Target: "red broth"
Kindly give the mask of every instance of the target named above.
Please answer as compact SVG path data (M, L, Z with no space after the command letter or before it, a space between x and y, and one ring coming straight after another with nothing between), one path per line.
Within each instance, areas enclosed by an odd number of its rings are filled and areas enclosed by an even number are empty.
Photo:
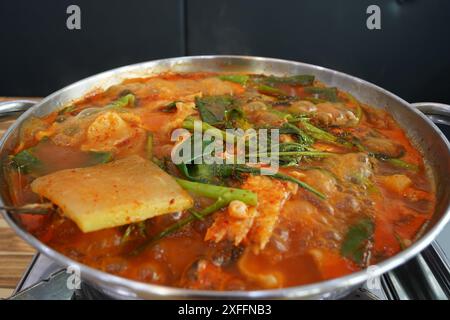
M24 214L19 216L28 230L48 245L71 258L101 270L138 281L185 288L220 290L244 290L286 287L311 283L346 275L391 257L410 245L421 235L434 211L435 197L433 183L427 175L422 156L396 122L387 112L364 105L345 92L331 88L309 78L279 78L256 75L239 75L232 77L206 73L164 74L150 78L130 79L107 90L86 96L60 111L24 124L20 142L5 169L14 205L45 201L31 191L30 184L36 178L62 169L84 167L133 155L147 156L145 133L152 133L152 160L158 163L171 175L186 178L169 159L174 144L170 139L171 131L182 126L187 117L201 119L198 106L201 102L212 109L210 97L226 97L232 104L218 107L239 109L239 117L227 125L257 128L280 128L297 116L307 118L307 122L290 122L310 138L308 150L333 153L331 157L301 157L285 159L280 172L308 184L326 196L324 200L294 183L245 173L235 177L226 177L219 183L249 190L259 194L255 217L236 222L229 207L225 207L201 220L196 220L155 242L146 245L147 240L191 213L187 212L162 215L140 223L85 233L59 211L43 216ZM87 131L97 115L79 116L88 109L104 107L128 94L135 96L133 106L124 106L118 114L138 133L111 145L111 149L98 151L87 150ZM38 167L18 167L15 157L27 150L40 162ZM302 136L288 131L281 136L285 147L305 147ZM198 212L214 200L193 195ZM252 226L239 240L238 227L246 223ZM107 132L100 142L101 149L113 134ZM186 108L190 104L196 104L197 108ZM99 109L98 114L104 113L106 109Z

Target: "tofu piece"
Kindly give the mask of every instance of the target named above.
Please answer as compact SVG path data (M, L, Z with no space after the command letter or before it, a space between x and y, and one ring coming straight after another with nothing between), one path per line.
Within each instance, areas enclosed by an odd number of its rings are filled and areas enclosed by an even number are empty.
M84 233L128 224L145 220L160 215L184 210L193 206L193 200L187 192L179 186L173 178L153 163L137 155L133 155L119 160L90 167L63 170L38 178L32 182L31 187L34 192L48 199L61 208L63 214L75 222Z

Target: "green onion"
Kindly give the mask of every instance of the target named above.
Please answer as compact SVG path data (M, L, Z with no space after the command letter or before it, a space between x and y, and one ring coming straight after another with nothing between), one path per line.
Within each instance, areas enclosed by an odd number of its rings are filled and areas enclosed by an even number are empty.
M272 96L280 97L289 96L287 93L277 88L272 87L267 85L261 85L257 87L257 90L261 93Z
M251 191L240 189L213 185L195 182L185 180L176 178L177 183L186 190L201 196L204 196L210 198L221 198L226 199L230 201L235 200L239 200L249 205L257 205L257 195Z
M175 179L177 183L186 190L201 196L217 199L215 203L199 212L191 213L191 215L173 224L165 229L164 230L148 240L131 253L135 255L138 254L149 245L150 245L171 234L177 231L186 225L197 219L202 219L228 205L232 200L238 200L250 205L255 206L257 203L257 195L250 191L241 189L218 186L189 181L177 178Z
M115 100L106 106L108 108L120 108L130 106L134 106L135 104L135 100L136 100L134 95L130 93Z
M249 78L249 76L245 75L222 75L218 77L218 78L224 81L228 81L244 85L246 84Z
M194 130L195 122L197 122L200 124L202 132L204 132L208 130L214 134L221 135L225 142L227 137L227 136L232 139L238 138L234 135L230 133L228 133L213 126L205 122L197 120L194 120L190 118L187 118L187 119L183 121L182 127L188 130L192 131Z
M419 167L417 165L409 163L400 159L393 158L389 158L389 159L382 160L385 161L397 167L415 171L418 171Z
M263 79L263 81L269 84L280 84L293 85L310 86L314 83L315 77L314 75L294 75L296 76L282 77L269 76Z
M332 88L318 87L314 87L310 86L312 87L306 87L304 88L305 92L310 93L308 94L317 95L318 99L323 99L332 102L337 102L338 100L337 92L337 88L333 87Z

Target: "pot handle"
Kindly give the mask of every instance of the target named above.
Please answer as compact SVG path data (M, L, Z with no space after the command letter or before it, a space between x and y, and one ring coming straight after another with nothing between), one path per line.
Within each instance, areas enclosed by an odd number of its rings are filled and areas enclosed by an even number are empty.
M440 103L426 102L410 103L410 105L423 113L429 117L434 123L439 124L450 126L450 105Z
M0 102L0 117L4 117L9 116L26 111L28 109L36 103L36 101L28 100L9 100L11 101L6 101Z

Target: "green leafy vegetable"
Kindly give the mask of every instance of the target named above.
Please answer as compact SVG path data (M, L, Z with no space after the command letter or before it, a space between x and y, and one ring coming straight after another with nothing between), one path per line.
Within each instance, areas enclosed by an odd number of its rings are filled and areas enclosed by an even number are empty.
M235 103L234 99L231 96L226 95L222 96L209 96L200 98L196 98L196 106L199 111L201 119L205 122L212 125L220 124L224 121L225 111L229 108Z
M288 97L289 95L289 94L282 90L271 86L265 85L259 85L257 88L257 89L260 93L281 98Z
M396 167L414 171L418 171L420 169L417 165L409 163L403 160L397 158L389 157L390 156L384 154L378 153L369 152L368 155L377 159L388 163ZM360 144L359 145L362 151L367 151L365 147Z
M253 126L247 119L242 109L241 109L237 107L227 110L225 110L224 118L225 122L225 127L228 128L239 128L243 130L246 130L252 128Z
M276 109L271 108L271 109L266 110L273 114L278 116L279 118L283 120L287 120L293 117L292 116L290 113L281 111Z
M379 153L369 152L368 151L366 147L360 142L360 140L355 137L352 137L352 141L351 144L353 144L359 151L363 152L367 152L369 156L388 163L396 167L414 171L418 171L420 169L417 165L410 163L407 162L398 158L394 158L384 154Z
M205 122L197 120L195 120L191 118L187 118L187 119L183 121L182 127L188 130L193 131L195 126L195 122L198 122L201 127L202 132L204 132L208 130L212 130L210 132L214 134L220 135L225 142L228 136L230 140L231 139L236 139L238 138L234 135L230 133L228 133L209 124Z
M193 168L186 164L182 164L177 166L188 179L195 181L203 181L212 182L216 179L223 179L231 176L237 172L244 173L248 173L260 175L261 173L260 169L249 167L245 165L229 164L211 164L210 167ZM304 156L317 157L329 156L331 153L320 152L312 150L308 150L306 151L284 151L277 153L281 157L300 157ZM326 196L312 187L301 181L286 175L277 173L269 177L294 182L303 188L313 193L322 199L326 199ZM213 130L217 130L217 133L225 137L225 132L206 123L202 122L202 130L205 131L209 129ZM183 127L192 131L194 127L194 120L188 119L183 122Z
M329 142L337 142L338 138L335 136L313 125L309 122L309 119L305 119L300 121L300 124L305 130L307 132L315 139Z
M109 162L113 159L113 154L110 152L98 152L90 151L88 152L89 158L87 165L87 166L91 166L99 164L101 164Z
M268 177L275 179L293 182L308 191L314 194L320 198L322 199L326 199L326 196L322 193L304 182L287 175L280 173L274 173L276 174L268 175ZM261 175L261 170L257 168L249 167L245 165L234 165L233 170L234 171L244 173L248 173L256 175Z
M332 102L338 102L337 89L338 88L333 87L329 88L317 87L310 86L312 87L305 87L304 90L308 93L317 96L317 98L325 100Z
M317 190L306 183L290 176L279 173L274 174L270 176L270 177L281 180L288 181L292 182L298 185L302 188L314 194L323 200L327 198L326 195Z
M313 150L314 151L292 151L276 152L268 151L267 154L270 155L278 155L279 157L288 156L295 156L314 157L319 157L317 158L332 156L330 155L334 155L334 153L317 151Z
M249 190L245 190L236 188L232 188L207 184L199 183L176 178L176 180L181 187L190 192L197 194L197 195L215 199L223 198L228 200L228 202L234 200L238 200L253 206L257 204L257 195Z
M326 100L312 97L304 97L301 99L308 101L313 102L311 103L317 104L327 102Z
M102 107L92 107L86 108L79 112L76 116L78 118L84 118L98 113L101 112L110 110L123 111L123 108L130 106L134 107L135 106L135 102L136 100L134 95L130 93L122 97L121 95L121 97Z
M418 171L419 169L419 167L417 165L409 163L403 160L394 158L389 158L391 159L386 159L384 160L392 165L397 167L406 169L414 171Z
M200 116L202 120L203 121L209 124L213 125L221 123L220 115L217 115L217 116L211 111L202 103L198 103L197 106L198 111L199 109Z
M177 166L187 179L192 181L211 184L218 185L223 185L226 181L226 179L235 176L236 169L236 165L230 164L220 164L214 163L212 164L181 164Z
M39 171L42 167L42 163L33 153L33 148L29 148L21 151L15 155L11 158L13 166L19 171L25 174L28 174L32 172Z
M271 85L278 84L296 85L307 86L311 86L314 82L315 78L314 75L294 75L296 76L282 77L269 76L265 78L264 77L264 82Z
M249 76L245 75L222 75L218 77L218 78L224 81L228 81L244 85L246 84L249 78Z
M202 164L192 165L180 164L178 166L186 177L193 181L214 184L212 183L217 183L217 176L215 176L215 165Z
M364 218L358 222L354 225L349 228L342 244L341 249L341 255L350 259L356 263L360 265L364 264L367 251L370 247L373 236L374 230L374 225L373 221L369 218Z
M137 233L140 237L146 237L147 235L146 225L145 221L141 221L141 222L129 224L126 229L121 239L121 244L123 244L131 240L133 233Z
M343 146L349 148L353 148L355 145L343 139L340 139L326 131L315 126L310 123L308 118L295 118L289 122L296 122L311 136L315 139Z
M210 141L201 139L196 143L200 143L202 148L200 154L195 154L195 140L194 142L195 137L193 135L188 139L178 146L184 151L185 144L190 144L191 155L187 156L183 154L179 154L181 155L185 161L182 163L177 165L178 169L185 175L185 177L192 181L207 183L217 183L218 176L215 175L214 165L203 164L203 159L201 164L194 164L195 160L207 156L206 149L213 141Z
M297 153L301 153L310 150L309 146L302 143L294 142L286 142L278 145L278 149L279 151L278 155L280 166L287 166L298 165L303 158L305 156ZM284 153L291 153L292 152L295 154L293 155L282 154Z
M191 213L191 215L179 221L165 229L164 230L148 240L142 245L135 250L134 250L132 254L138 254L149 245L150 245L163 238L177 231L186 225L197 219L202 219L228 205L231 201L236 200L242 201L248 205L255 206L257 203L257 195L254 193L248 190L218 186L189 181L176 178L176 180L181 187L188 191L196 194L200 196L216 199L216 202L199 212Z
M304 143L302 144L310 145L314 143L314 139L304 131L291 123L284 123L280 129L279 133L282 134L293 134L297 136L299 142Z
M176 105L177 101L176 101L169 103L170 104L164 106L159 109L161 112L170 113L174 113L178 110L177 109Z
M110 108L120 108L130 106L135 106L135 97L133 94L129 93L113 101L105 107Z
M36 150L45 144L52 144L51 140L46 138L41 140L38 145L21 151L15 155L11 157L12 165L15 169L25 174L30 174L33 176L39 176L51 172L44 162L40 159L38 157L35 152ZM107 163L113 159L113 154L110 152L102 152L88 151L83 154L87 155L86 160L79 166L91 166L103 163Z

